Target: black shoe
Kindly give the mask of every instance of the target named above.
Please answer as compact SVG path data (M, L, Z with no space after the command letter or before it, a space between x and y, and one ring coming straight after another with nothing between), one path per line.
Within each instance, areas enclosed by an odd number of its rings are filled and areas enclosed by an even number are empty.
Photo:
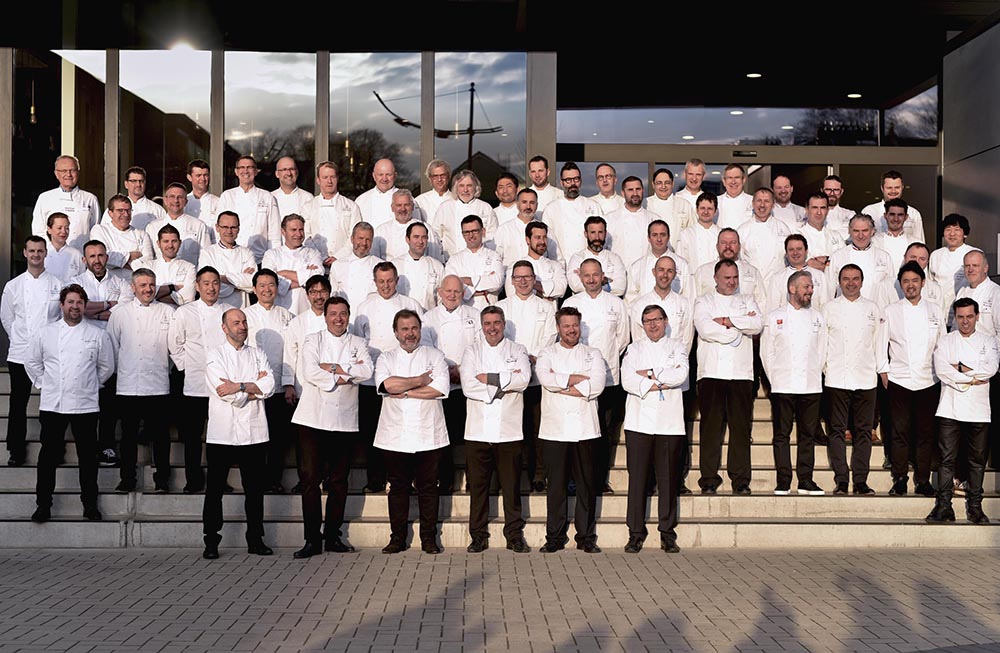
M989 519L983 512L981 506L975 505L973 506L968 506L966 511L967 519L970 522L977 525L983 525L991 523Z
M13 467L19 467L25 464L25 456L17 456L11 455L7 463L8 466Z
M169 487L167 483L159 482L155 484L154 492L160 494L169 493Z
M886 470L890 470L892 468L892 464L888 457L884 457L882 464L882 469Z
M184 486L183 491L184 493L188 494L201 493L204 489L204 485L195 485L189 484Z
M825 434L815 436L815 444L819 446L825 446L829 445L829 436Z
M825 491L816 484L813 480L810 479L805 481L800 481L797 488L797 493L813 496L819 496L825 494Z
M853 489L853 494L857 495L866 496L874 496L877 492L866 483L862 482L863 483L855 483Z
M114 449L108 448L100 452L97 457L99 466L113 467L117 466L119 461Z
M268 492L274 494L284 494L286 490L280 482L272 484L268 489Z
M363 487L363 493L368 494L376 494L385 492L386 485L383 483L379 484L369 484ZM301 493L301 488L299 488L299 493Z
M717 491L716 487L712 486L701 487L701 495L716 495Z
M585 542L577 542L576 548L585 552L585 553L592 554L601 553L602 551L595 542L591 541Z
M507 542L506 548L516 553L525 553L530 552L531 549L523 538L516 538L518 539L513 539Z
M644 542L643 538L636 536L630 536L628 541L624 548L624 552L635 554L639 553L642 548Z
M679 553L681 549L677 546L676 541L665 536L661 536L661 541L660 548L664 551L668 553Z
M298 559L305 559L322 553L322 549L319 545L312 542L306 542L304 546L299 550L295 551L293 554L293 558Z
M342 541L340 537L335 537L325 541L324 550L328 552L339 553L351 553L356 552L356 549L352 546Z
M454 494L455 490L454 485L439 485L438 491L440 496L449 496Z
M206 544L205 548L202 555L203 558L210 560L219 558L219 553L217 544Z
M467 552L472 553L481 553L489 548L488 539L482 538L473 538L472 542L467 546Z
M926 522L931 523L936 523L955 522L955 514L951 505L943 503L936 503L932 510L925 519Z
M777 496L787 496L790 492L790 486L786 484L778 484L773 491L773 494Z
M834 495L841 496L848 494L849 486L848 482L839 482L833 492ZM858 486L856 484L855 489L855 493L859 493L857 491Z
M31 521L38 523L44 523L50 520L51 516L51 511L49 507L45 507L39 506L34 512L31 516Z
M301 483L296 483L293 487L290 492L293 494L300 495L302 494L302 487Z
M544 544L539 550L543 553L554 553L564 549L566 544L553 542L549 541Z
M935 489L929 482L925 482L916 485L914 492L925 497L933 498L937 494Z
M233 487L227 483L223 485L223 492L226 493L232 493L235 491Z
M252 543L248 543L248 553L256 555L265 556L273 555L273 550L261 541L257 541Z
M103 517L100 511L95 507L86 507L83 512L83 517L90 521L101 521Z
M693 493L692 492L686 485L682 484L679 489L678 491L678 495L690 495Z
M390 539L390 542L382 549L382 553L387 554L395 554L406 550L407 546L404 540L400 540Z
M614 490L611 486L610 483L605 483L602 489L601 493L604 494L614 494Z
M889 496L903 496L907 494L907 477L902 478L897 480L893 483L892 487L889 492Z
M115 491L121 493L125 493L132 492L136 490L136 481L122 481L116 486Z
M442 553L443 549L434 541L429 541L421 544L421 550L425 553L434 555Z
M734 488L733 491L734 495L741 496L750 496L752 493L749 485L741 485Z
M538 493L542 493L546 492L546 482L543 480L536 480L531 483L531 488L532 492Z

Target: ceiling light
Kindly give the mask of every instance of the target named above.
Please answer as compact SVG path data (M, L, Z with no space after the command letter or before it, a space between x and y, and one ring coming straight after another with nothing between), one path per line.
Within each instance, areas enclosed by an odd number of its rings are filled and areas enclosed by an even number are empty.
M846 96L850 99L859 99L863 96L859 93L854 92L856 93L850 93Z
M684 140L693 140L695 137L692 135L685 135L681 137Z
M651 119L646 121L648 122L646 123L650 124L654 124L655 122L655 121Z
M730 111L730 115L737 116L744 115L744 112L740 110L732 110L734 111Z
M754 79L761 78L763 74L755 72L751 72L753 73L747 73L746 76L747 78Z
M711 172L712 175L721 175L721 172L716 170Z
M597 132L593 132L592 135L593 136L597 136L598 134Z
M794 128L794 126L790 125L785 125L781 126L782 131L783 130L793 130Z

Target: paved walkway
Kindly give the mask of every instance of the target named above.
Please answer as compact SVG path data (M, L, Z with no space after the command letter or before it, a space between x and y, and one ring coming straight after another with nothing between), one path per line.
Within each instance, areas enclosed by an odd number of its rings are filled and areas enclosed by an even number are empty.
M225 549L219 561L203 561L196 550L54 551L0 551L0 651L268 651L632 651L940 651L961 652L1000 651L1000 555L991 551L836 551L740 552L697 550L669 556L655 549L634 556L617 551L591 556L575 551L515 556L509 551L491 549L481 556L452 551L433 558L413 550L391 557L373 551L295 561L288 549L269 559Z

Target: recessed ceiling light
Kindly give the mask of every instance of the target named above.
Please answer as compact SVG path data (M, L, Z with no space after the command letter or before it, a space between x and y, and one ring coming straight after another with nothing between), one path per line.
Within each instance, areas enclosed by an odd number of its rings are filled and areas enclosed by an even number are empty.
M684 140L693 140L695 137L692 135L685 135L681 137Z
M734 111L730 111L730 115L737 116L743 115L744 113L743 111L739 110L732 110Z
M751 72L753 73L747 73L745 77L753 79L761 78L763 74L755 72Z
M509 135L506 133L502 133L501 135L502 137L506 137Z
M851 99L859 99L863 96L859 93L849 93L848 95L847 93L847 97Z
M654 124L655 122L655 121L651 119L646 121L648 122L646 123L650 124Z
M794 126L790 125L785 125L781 126L782 131L783 130L793 130L794 128Z
M337 130L335 133L338 135L342 135L343 134L342 130Z
M721 172L716 170L711 172L712 175L721 175Z
M593 136L597 136L598 134L597 132L593 132L592 135Z

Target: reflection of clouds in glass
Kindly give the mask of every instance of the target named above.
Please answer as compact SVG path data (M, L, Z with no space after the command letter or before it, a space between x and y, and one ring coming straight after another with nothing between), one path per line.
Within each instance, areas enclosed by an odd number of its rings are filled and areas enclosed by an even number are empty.
M891 126L896 136L903 138L912 138L937 141L938 132L938 87L934 86L922 93L886 111L885 116L887 129Z
M104 51L72 50L53 50L53 53L63 58L84 70L103 83L106 79L106 55Z
M248 86L252 88L265 89L277 95L281 94L315 96L316 54L291 54L248 52L226 52L225 57L225 82L227 94L232 89Z
M210 129L211 57L210 52L185 49L154 51L121 51L120 72L121 86L166 113L177 113L184 114L193 119L204 129Z

